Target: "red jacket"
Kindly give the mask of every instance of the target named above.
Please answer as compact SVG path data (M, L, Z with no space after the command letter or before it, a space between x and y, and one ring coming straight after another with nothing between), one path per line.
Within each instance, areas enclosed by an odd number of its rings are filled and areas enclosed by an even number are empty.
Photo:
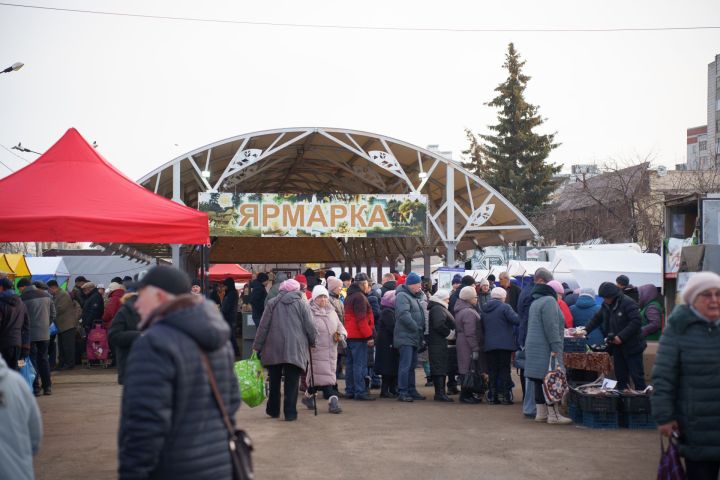
M565 328L573 328L573 318L568 305L562 299L558 299L558 303L563 314L564 318Z
M126 294L125 290L121 289L113 290L109 295L107 304L105 306L102 318L103 322L103 325L106 330L109 328L114 317L122 305L121 302L122 297Z
M373 338L374 322L374 318L372 309L364 293L355 285L351 285L348 290L348 295L345 301L344 317L345 321L345 327L347 331L347 338L350 340L363 340ZM355 310L362 310L364 305L365 314L359 317ZM353 308L357 302L358 308Z

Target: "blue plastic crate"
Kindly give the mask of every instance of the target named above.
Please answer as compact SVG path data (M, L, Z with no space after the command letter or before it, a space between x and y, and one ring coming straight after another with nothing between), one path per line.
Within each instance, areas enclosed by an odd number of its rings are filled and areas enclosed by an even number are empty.
M653 420L651 414L638 414L626 413L622 416L624 417L623 422L624 426L630 429L649 429L654 430L657 426Z
M583 420L583 413L581 409L576 405L569 405L568 408L568 412L569 416L572 420L574 423L581 424Z
M586 341L584 337L564 337L563 348L564 353L585 353L587 349L587 345Z
M617 412L613 413L603 413L582 411L582 423L585 427L601 429L619 429L619 416Z

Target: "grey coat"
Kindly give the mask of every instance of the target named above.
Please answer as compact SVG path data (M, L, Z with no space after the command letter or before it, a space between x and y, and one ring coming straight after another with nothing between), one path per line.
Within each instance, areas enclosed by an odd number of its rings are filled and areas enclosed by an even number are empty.
M395 319L396 318L394 331L393 346L397 348L404 346L411 346L417 348L421 345L425 330L425 312L421 302L425 295L420 291L416 294L411 293L405 285L401 285L396 291Z
M316 330L312 318L312 314L304 292L299 291L291 292L282 291L267 304L260 321L253 346L254 350L260 352L262 364L266 366L284 364L291 364L303 369L307 368L309 345L315 345Z
M75 305L70 296L69 293L61 289L54 295L53 299L57 314L56 325L60 333L76 328L79 325L78 322L77 312L75 308Z
M50 337L49 332L49 324L55 321L56 313L55 305L51 296L46 292L31 285L24 288L21 298L27 309L30 327L29 329L31 342L42 341L48 341Z
M528 330L525 345L525 378L543 379L548 370L551 352L557 352L559 361L562 362L564 329L564 318L556 299L551 296L540 296L533 301L529 311Z

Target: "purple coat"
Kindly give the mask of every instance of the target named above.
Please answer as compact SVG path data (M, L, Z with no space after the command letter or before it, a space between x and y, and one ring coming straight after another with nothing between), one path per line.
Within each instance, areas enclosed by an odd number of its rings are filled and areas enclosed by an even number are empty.
M484 355L481 348L484 343L483 332L480 315L475 308L476 307L461 299L458 299L455 304L456 345L458 364L458 374L464 374L468 373L473 352L479 352L479 371L484 373L485 369Z

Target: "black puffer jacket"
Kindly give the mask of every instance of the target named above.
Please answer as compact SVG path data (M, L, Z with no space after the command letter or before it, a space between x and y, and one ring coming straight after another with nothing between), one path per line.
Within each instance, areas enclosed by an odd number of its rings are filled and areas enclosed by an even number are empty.
M19 296L9 291L0 292L0 348L19 347L24 344L26 345L30 343L29 336L29 320L26 308Z
M229 341L229 328L213 304L206 302L199 296L183 295L157 311L145 332L133 345L126 365L119 437L119 479L230 479L232 470L228 445L228 436L201 361L200 349L206 351L229 416L233 423L240 401L239 389L233 370L234 353Z
M118 379L118 383L122 385L124 380L126 361L133 343L140 337L140 332L138 326L140 319L139 315L134 307L137 298L137 294L131 293L124 296L122 301L123 303L114 318L108 332L108 338L112 349L114 350L117 363Z
M449 312L445 305L431 299L428 305L429 316L428 350L431 375L446 375L450 372L449 363L449 356L447 336L456 328L453 316Z
M638 305L630 297L620 294L611 305L603 304L598 312L590 321L586 326L587 334L601 326L606 335L613 333L621 338L622 344L618 346L616 345L609 345L609 349L614 349L618 347L628 354L635 354L643 352L647 345L641 334L641 329L642 321Z
M92 328L95 321L97 320L101 320L104 312L104 301L97 289L93 289L84 299L81 317L81 324L86 329Z

